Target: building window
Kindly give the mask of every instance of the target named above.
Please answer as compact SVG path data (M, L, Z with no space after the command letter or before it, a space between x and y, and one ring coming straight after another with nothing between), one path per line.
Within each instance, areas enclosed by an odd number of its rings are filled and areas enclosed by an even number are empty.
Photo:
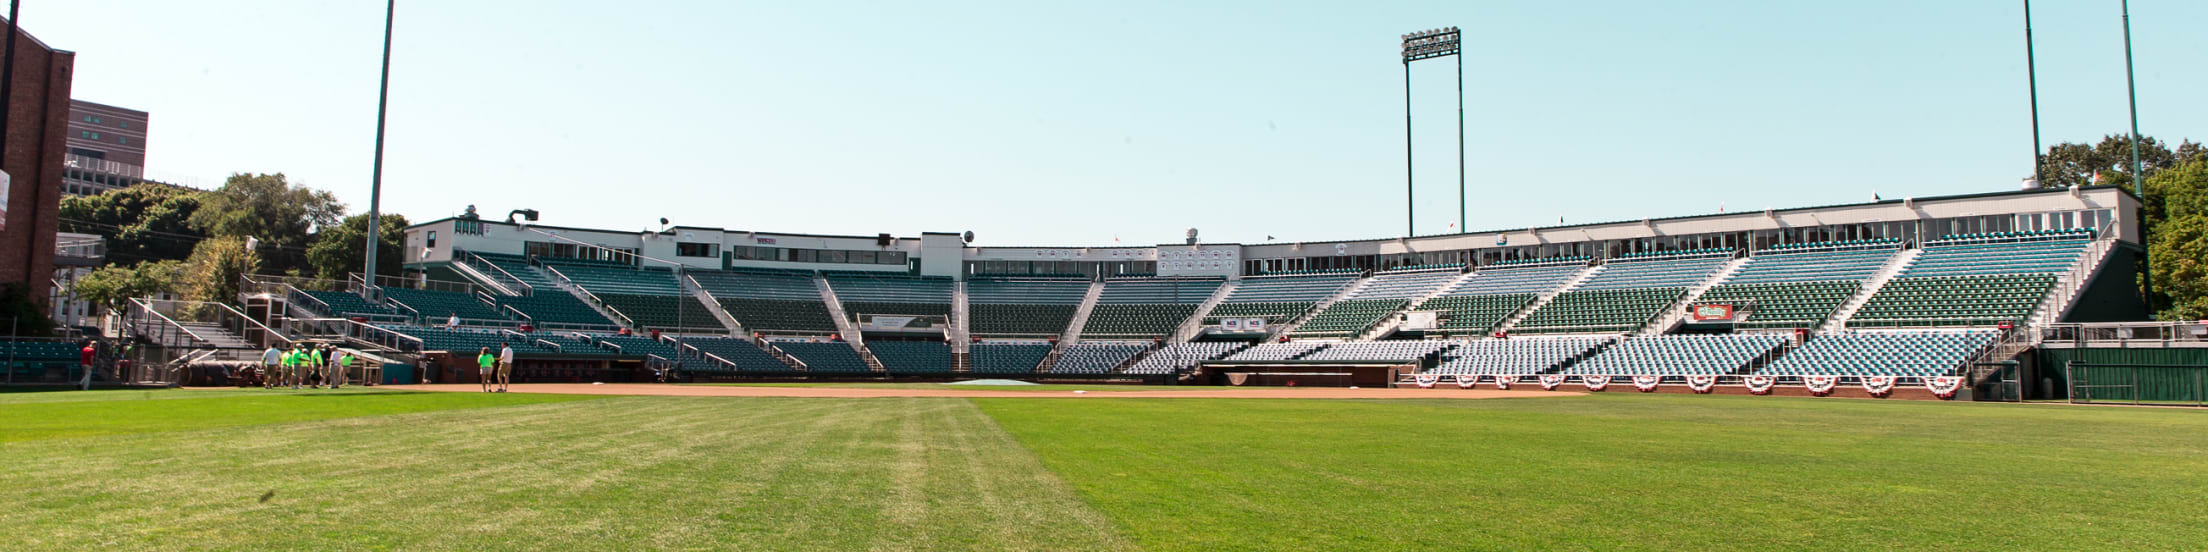
M437 231L431 230L426 233L426 246L430 248L435 248L437 244Z
M122 137L118 136L118 145L128 145L128 141L127 137Z
M119 121L119 127L125 129L130 129L129 121Z
M680 257L694 257L709 258L718 256L718 244L706 243L691 243L677 242L676 255Z

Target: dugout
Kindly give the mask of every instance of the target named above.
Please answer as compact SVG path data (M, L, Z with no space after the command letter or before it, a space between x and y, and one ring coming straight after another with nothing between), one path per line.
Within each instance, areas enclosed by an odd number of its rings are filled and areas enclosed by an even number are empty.
M1324 361L1280 360L1276 361L1209 361L1201 363L1194 369L1190 379L1196 384L1226 386L1261 386L1388 387L1403 376L1418 372L1420 364L1415 360L1357 361Z

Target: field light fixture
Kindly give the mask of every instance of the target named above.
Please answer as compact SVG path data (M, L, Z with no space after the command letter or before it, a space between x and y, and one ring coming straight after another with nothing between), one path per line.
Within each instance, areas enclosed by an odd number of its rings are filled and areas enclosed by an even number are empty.
M1457 56L1459 147L1459 175L1460 217L1456 226L1459 233L1467 232L1469 226L1466 215L1464 144L1463 67L1460 45L1460 31L1456 26L1415 32L1402 35L1402 61L1404 68L1404 82L1406 117L1406 167L1407 237L1415 237L1415 187L1413 183L1412 142L1410 64L1415 61L1450 56Z

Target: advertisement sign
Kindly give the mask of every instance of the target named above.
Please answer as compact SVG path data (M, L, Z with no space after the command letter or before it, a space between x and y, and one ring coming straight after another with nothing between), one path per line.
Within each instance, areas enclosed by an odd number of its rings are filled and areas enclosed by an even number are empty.
M1242 319L1236 318L1229 318L1221 320L1221 326L1223 330L1233 332L1238 332L1242 330Z
M1692 318L1696 321L1729 320L1734 319L1734 306L1729 304L1709 304L1707 305L1697 305L1692 308Z
M1263 318L1249 318L1244 320L1244 329L1251 332L1261 331L1265 331L1267 327L1267 321Z
M1427 311L1407 312L1403 328L1411 330L1432 330L1438 328L1438 312Z

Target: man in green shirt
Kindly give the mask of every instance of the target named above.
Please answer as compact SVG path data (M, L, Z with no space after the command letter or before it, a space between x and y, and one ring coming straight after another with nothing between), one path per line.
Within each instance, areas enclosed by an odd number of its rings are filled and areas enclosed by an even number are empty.
M483 391L487 393L492 391L492 385L497 359L491 352L488 347L482 347L477 360L479 367L479 380L482 384Z

